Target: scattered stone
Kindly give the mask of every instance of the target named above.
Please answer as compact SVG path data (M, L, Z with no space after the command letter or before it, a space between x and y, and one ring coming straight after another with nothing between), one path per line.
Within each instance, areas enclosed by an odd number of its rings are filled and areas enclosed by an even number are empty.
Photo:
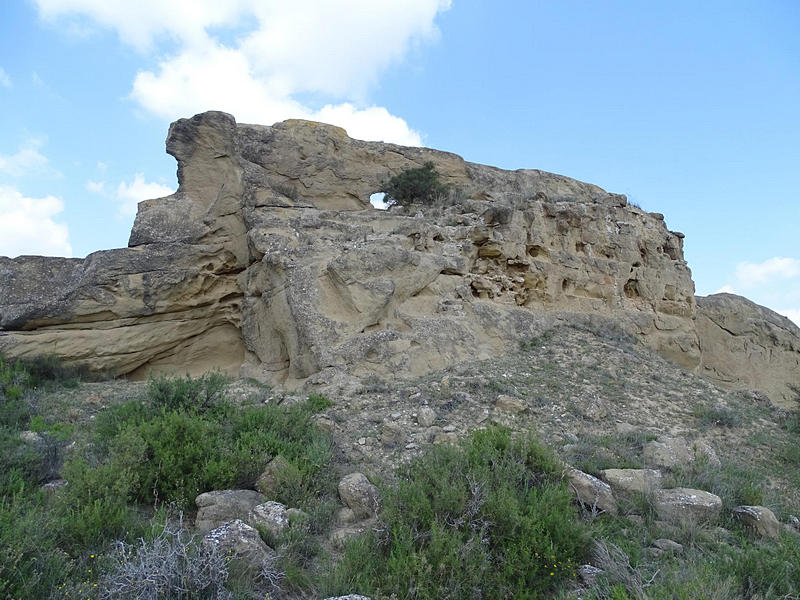
M442 431L446 433L456 432L456 427L452 425L447 425L443 427Z
M349 594L349 595L334 597L329 597L323 600L371 600L370 598L362 595L354 594Z
M661 519L677 523L684 522L702 522L714 520L721 512L722 501L719 497L706 491L684 488L661 489L655 492L654 508Z
M352 509L357 518L367 518L374 515L378 510L380 502L380 498L378 488L370 482L363 473L355 472L345 476L340 482L338 486L339 495L343 503L351 509Z
M291 519L286 506L280 503L271 501L257 505L250 511L248 521L251 526L256 527L260 526L265 528L274 536L279 536L288 526Z
M24 442L34 444L40 443L44 441L42 436L38 433L30 430L26 430L19 433L19 439Z
M341 507L337 512L335 518L336 522L340 524L349 524L355 522L357 518L353 510L348 507Z
M458 444L459 439L457 434L453 432L443 432L436 435L435 436L432 443L435 445L445 444L449 444L454 445Z
M615 426L616 432L623 435L631 433L637 431L637 427L629 423L625 422L618 422Z
M333 433L336 428L336 423L331 418L324 415L317 415L313 421L317 428L327 433Z
M580 406L581 414L586 418L595 422L604 419L608 414L608 407L606 401L596 397L588 400Z
M341 550L348 541L362 535L367 531L374 526L377 521L373 518L355 524L346 526L335 529L331 532L330 537L331 544L337 549Z
M442 434L442 428L438 426L431 426L426 429L425 434L425 439L429 442L433 442L438 435Z
M720 462L714 450L706 442L699 440L692 442L680 437L662 437L655 441L648 442L643 449L643 458L648 465L666 468L672 468L693 463L699 460L707 460L710 466L720 467Z
M366 445L366 437L360 437L359 439L358 437L357 443L362 446Z
M670 539L665 538L661 538L654 541L652 545L663 551L667 551L675 553L682 553L684 548L681 544Z
M511 414L518 414L524 412L527 407L524 401L518 398L502 394L497 397L495 404L495 409Z
M588 564L578 566L578 573L583 583L588 587L592 587L595 585L597 577L605 571L595 566Z
M773 512L768 508L760 506L750 506L745 505L735 507L732 511L734 515L757 534L762 537L778 539L781 525Z
M436 413L431 407L424 406L419 409L417 416L417 423L422 427L430 427L435 421L437 417Z
M619 493L648 493L656 489L660 488L663 477L660 471L649 469L607 469L600 472L601 478L610 485L613 491Z
M268 498L275 497L283 480L287 475L296 469L287 459L279 455L273 458L267 465L265 469L256 482L256 489Z
M208 532L203 538L202 544L215 546L223 553L229 553L235 557L243 559L256 568L263 564L265 560L275 555L274 551L264 543L257 530L240 520L236 519L228 522Z
M403 444L405 441L405 432L402 427L395 423L386 422L382 425L380 433L380 441L384 446L393 447Z
M242 520L247 519L253 508L267 499L258 492L251 490L219 490L203 493L196 497L195 502L198 508L195 524L198 531L205 532L219 527L227 522L239 519Z
M617 514L618 510L617 505L610 486L602 481L590 475L571 467L565 474L579 502L586 508L592 511L598 510L612 514Z

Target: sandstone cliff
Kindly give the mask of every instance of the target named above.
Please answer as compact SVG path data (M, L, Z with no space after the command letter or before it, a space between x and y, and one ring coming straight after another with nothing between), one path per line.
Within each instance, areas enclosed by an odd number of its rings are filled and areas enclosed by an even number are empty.
M750 311L731 341L715 330L737 306L716 304L698 315L691 275L683 256L682 234L668 231L661 214L646 212L593 185L537 170L507 171L467 162L451 153L351 139L338 127L296 120L265 126L237 124L231 115L211 111L171 125L166 149L178 162L179 189L173 196L141 202L128 248L94 253L85 259L0 258L0 351L17 356L50 353L115 373L142 376L152 369L196 373L213 368L291 384L313 376L321 382L339 373L417 374L465 359L503 353L560 319L582 320L596 327L612 322L678 364L710 375L719 383L760 388L780 402L791 396L787 383L799 384L800 331L786 320L776 327L774 313L762 309ZM374 210L368 199L388 177L431 160L454 192L435 206ZM765 350L753 363L751 346Z

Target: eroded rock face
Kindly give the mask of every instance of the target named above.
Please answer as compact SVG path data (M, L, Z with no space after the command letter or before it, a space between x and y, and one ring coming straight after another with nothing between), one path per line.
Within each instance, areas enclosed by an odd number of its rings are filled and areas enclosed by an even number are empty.
M505 353L560 319L614 324L680 364L695 369L701 362L693 281L683 257L682 234L668 231L661 215L630 206L624 197L562 176L535 170L507 171L467 162L451 153L350 139L341 128L296 119L267 126L237 124L229 114L210 112L172 123L166 149L178 162L179 189L173 196L141 202L127 249L95 253L84 259L0 258L0 351L13 355L54 354L118 374L144 375L149 369L199 372L215 366L229 372L290 384L333 369L359 376L368 373L417 375L462 360ZM455 192L437 207L373 209L368 200L390 176L431 161Z
M699 373L724 386L742 389L756 389L763 392L775 403L791 407L797 401L800 384L800 329L789 319L740 296L722 293L698 298L697 328L701 341L702 356Z

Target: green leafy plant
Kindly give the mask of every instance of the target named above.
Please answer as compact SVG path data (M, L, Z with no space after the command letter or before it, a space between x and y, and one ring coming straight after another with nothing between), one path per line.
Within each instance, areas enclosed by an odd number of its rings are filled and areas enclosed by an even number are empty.
M416 203L430 203L439 197L447 194L450 188L441 182L441 176L435 168L433 163L429 161L421 167L407 169L396 175L383 184L382 189L385 194L384 202L388 205L399 203L407 204Z
M560 479L560 469L549 451L533 439L512 440L507 429L495 428L473 433L459 448L438 445L400 470L398 485L383 489L384 502L375 531L349 544L339 565L328 583L332 594L354 588L377 596L427 599L476 597L493 598L538 598L547 596L572 577L587 551L587 537L569 492Z

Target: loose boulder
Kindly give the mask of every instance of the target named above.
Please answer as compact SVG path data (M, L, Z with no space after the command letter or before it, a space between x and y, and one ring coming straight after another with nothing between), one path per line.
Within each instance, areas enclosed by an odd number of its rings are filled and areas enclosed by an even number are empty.
M617 493L648 493L661 487L663 477L660 471L651 469L607 469L600 472L602 479L609 484L613 491Z
M781 525L775 515L770 509L760 506L753 506L743 505L733 509L733 514L741 521L761 537L767 538L778 539L781 528Z
M567 471L565 475L569 482L570 486L581 504L593 511L597 510L613 514L617 514L618 510L616 502L613 495L611 487L607 484L593 476L573 468Z
M355 472L343 477L338 486L339 495L343 503L353 511L357 518L367 518L372 516L377 512L380 502L380 498L378 488L370 482L363 473Z
M257 568L274 555L274 551L263 542L257 530L240 520L236 519L212 530L205 535L202 541L204 545L216 547L219 552L228 554L232 557L243 559L251 566Z
M649 442L643 448L643 457L647 465L671 469L679 466L693 463L699 460L707 460L710 466L719 466L720 462L713 448L705 442L700 440L690 442L681 437L662 437L657 440Z
M722 501L720 497L706 491L686 488L659 489L655 494L654 507L660 519L673 523L690 522L704 522L711 521L719 515L722 507Z
M252 509L265 500L264 495L252 490L219 490L200 494L195 500L198 510L195 525L198 531L205 532L218 527L229 521L239 519L246 520Z
M288 508L279 502L269 501L262 504L257 505L250 511L248 521L251 526L256 527L263 527L274 536L278 536L288 527L293 516L303 515L304 513L297 509Z

